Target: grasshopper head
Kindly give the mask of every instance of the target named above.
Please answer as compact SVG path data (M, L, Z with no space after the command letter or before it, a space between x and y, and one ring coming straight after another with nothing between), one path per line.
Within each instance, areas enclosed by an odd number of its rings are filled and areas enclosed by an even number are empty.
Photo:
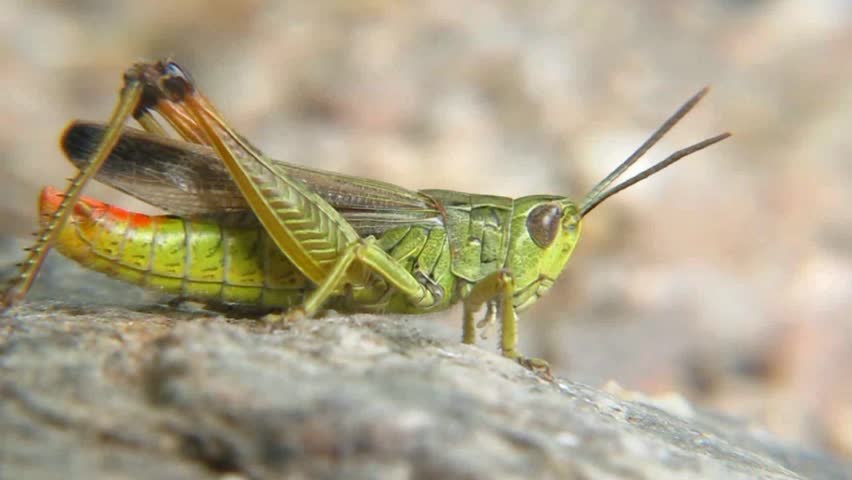
M581 217L579 207L573 202L563 197L544 196L539 195L517 198L514 203L514 215L512 219L509 252L507 265L512 272L515 282L515 307L520 310L532 303L552 285L561 272L573 252L581 233Z
M593 188L589 192L579 205L563 197L545 196L532 196L519 198L515 201L507 266L512 272L515 283L514 305L516 309L521 309L531 304L550 287L565 267L580 237L582 219L591 211L609 197L645 179L689 155L729 137L731 133L723 133L672 153L665 159L630 178L612 187L609 186L631 166L684 116L690 111L707 92L706 87L695 95L683 105L650 136L639 148Z

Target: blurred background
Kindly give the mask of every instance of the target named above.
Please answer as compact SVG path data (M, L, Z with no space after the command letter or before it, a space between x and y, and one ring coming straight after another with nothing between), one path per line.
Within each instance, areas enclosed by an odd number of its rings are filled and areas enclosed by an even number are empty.
M579 199L687 98L707 84L713 92L639 165L646 165L675 149L728 129L736 135L606 202L587 218L583 239L565 273L548 296L522 314L523 352L549 359L560 375L598 385L610 380L652 395L678 391L699 405L752 419L783 437L852 457L852 3L847 0L587 1L534 2L454 1L409 2L375 1L286 2L185 0L180 2L30 1L0 1L0 225L4 266L11 266L36 225L36 198L43 184L62 186L73 171L57 149L58 134L70 119L106 120L113 106L123 70L133 62L171 56L179 61L240 131L275 158L389 181L411 188L440 188L514 196L537 193L567 194ZM87 194L131 208L151 212L151 208L97 184ZM459 310L434 316L460 330Z

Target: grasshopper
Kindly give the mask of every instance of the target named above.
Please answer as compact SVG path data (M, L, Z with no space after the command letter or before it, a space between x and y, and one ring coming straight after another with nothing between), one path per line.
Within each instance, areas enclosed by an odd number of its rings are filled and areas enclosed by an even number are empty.
M258 306L286 310L288 317L313 316L323 311L421 313L445 309L458 302L463 302L463 343L475 344L476 330L499 319L501 353L533 370L548 369L546 361L523 357L518 351L518 312L530 306L553 285L577 246L584 217L606 199L691 154L729 137L722 133L675 152L662 161L614 186L610 186L699 102L708 89L701 90L669 117L639 148L577 202L557 195L533 195L515 199L435 189L412 191L388 183L309 168L270 159L233 129L185 71L171 60L136 64L127 70L114 113L107 124L72 122L63 133L62 148L79 172L64 193L48 187L43 190L40 203L42 228L20 271L2 297L6 308L24 298L50 246L86 267L132 283L155 288L186 298L214 303ZM151 216L130 212L79 195L91 177L165 210L172 215ZM143 130L123 126L132 115ZM480 323L475 318L484 306L487 312Z

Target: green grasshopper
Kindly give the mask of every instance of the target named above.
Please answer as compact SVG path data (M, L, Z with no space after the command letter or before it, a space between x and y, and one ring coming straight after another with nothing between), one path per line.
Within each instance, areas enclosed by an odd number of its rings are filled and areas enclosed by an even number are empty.
M287 317L313 316L323 311L421 313L445 309L461 300L463 304L463 343L475 343L476 329L500 317L502 354L532 369L547 369L546 361L522 357L518 351L517 312L530 306L554 284L578 243L583 218L604 200L697 151L729 137L726 132L677 151L659 163L611 188L611 184L675 125L708 91L704 88L684 104L633 153L577 203L559 195L533 195L515 199L442 190L412 191L387 183L288 164L268 158L229 125L182 68L172 61L137 64L127 70L115 111L107 124L74 122L66 129L61 143L66 154L80 170L64 194L46 187L41 197L42 229L18 276L3 296L7 307L24 298L49 248L54 244L60 252L87 267L130 282L201 301L288 309ZM92 177L173 214L153 217L129 212L80 196L81 188ZM132 115L144 130L122 127ZM170 138L161 120L165 120L182 140ZM478 325L474 316L485 306L485 319Z

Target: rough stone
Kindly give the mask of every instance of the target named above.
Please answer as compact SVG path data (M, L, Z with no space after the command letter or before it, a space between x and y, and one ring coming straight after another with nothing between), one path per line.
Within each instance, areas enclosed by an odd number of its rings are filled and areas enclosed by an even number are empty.
M8 311L0 322L0 477L5 478L223 478L412 478L487 479L563 478L841 479L850 478L848 466L825 455L779 442L749 423L699 411L677 399L650 399L613 388L601 390L560 378L552 384L492 352L454 342L442 328L419 317L337 316L294 322L272 332L258 320L230 318L209 312L161 307L91 306L39 301Z

